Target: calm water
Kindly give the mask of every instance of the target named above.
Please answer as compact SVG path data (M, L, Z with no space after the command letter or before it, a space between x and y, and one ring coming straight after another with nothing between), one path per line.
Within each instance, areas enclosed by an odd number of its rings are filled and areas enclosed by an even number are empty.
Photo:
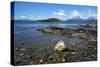
M29 48L35 49L32 51L36 52L35 51L37 52L38 50L38 54L40 52L41 54L42 50L44 53L45 51L48 52L50 48L52 50L51 48L53 48L59 40L63 40L67 46L71 47L73 46L79 48L86 48L87 42L83 40L79 40L81 39L75 37L63 36L50 34L42 33L41 31L37 31L37 29L42 28L53 26L67 28L72 28L74 29L79 28L80 24L69 24L55 23L52 24L48 23L44 24L38 23L31 23L33 22L26 23L22 22L24 23L19 22L15 22L14 27L14 32L15 40L14 38L15 47L19 47L23 46L20 44L24 43L24 47Z

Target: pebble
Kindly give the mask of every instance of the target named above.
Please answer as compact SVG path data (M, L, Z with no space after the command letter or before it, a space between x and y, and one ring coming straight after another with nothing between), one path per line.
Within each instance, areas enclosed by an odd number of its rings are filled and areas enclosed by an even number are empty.
M75 52L71 52L71 54L77 54Z
M18 55L22 56L25 55L23 54L25 53L22 53Z
M23 49L20 49L20 51L25 51L25 48L21 48Z
M30 55L26 55L25 58L28 59L30 58Z
M47 57L50 59L53 57L51 56Z
M65 62L65 59L62 59L63 62Z
M33 61L30 61L29 64L33 64Z

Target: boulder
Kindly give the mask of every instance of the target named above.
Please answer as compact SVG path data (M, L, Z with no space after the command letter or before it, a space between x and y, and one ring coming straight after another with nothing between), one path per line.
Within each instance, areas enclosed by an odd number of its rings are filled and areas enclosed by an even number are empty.
M58 42L57 43L54 49L54 50L59 51L65 50L66 47L63 41L61 40Z

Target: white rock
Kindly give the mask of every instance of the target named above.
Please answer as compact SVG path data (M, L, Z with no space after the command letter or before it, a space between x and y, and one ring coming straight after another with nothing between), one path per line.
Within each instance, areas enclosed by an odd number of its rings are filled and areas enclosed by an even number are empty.
M44 61L41 59L40 62L41 63Z
M66 46L65 45L63 41L61 40L56 44L55 49L55 50L60 51L64 50Z

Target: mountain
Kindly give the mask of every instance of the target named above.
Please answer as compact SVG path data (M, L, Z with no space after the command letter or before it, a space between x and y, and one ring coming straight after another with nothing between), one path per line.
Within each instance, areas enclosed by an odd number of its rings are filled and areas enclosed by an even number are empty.
M79 24L81 23L85 24L83 23L88 24L93 22L97 22L97 19L90 18L86 19L78 18L72 18L74 19L70 19L63 22L66 23L74 24L79 23Z
M50 18L48 19L39 20L37 21L46 22L62 22L63 20L56 18Z

